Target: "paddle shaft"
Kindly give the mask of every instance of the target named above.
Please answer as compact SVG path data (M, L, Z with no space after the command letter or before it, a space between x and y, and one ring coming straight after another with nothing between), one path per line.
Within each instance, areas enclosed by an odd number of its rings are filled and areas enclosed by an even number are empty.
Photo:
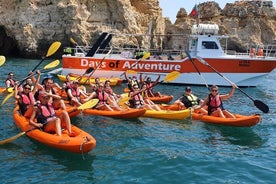
M187 50L185 50L185 52L191 62L198 73L203 81L204 81L205 85L210 92L210 89L206 81L202 75L201 74L201 73L195 64L191 56Z
M259 109L265 113L268 113L269 112L269 108L266 104L259 100L256 100L254 99L240 88L234 83L223 75L208 63L202 58L198 56L199 61L204 64L206 65L214 71L220 76L230 83L231 84L235 86L238 90L244 94L250 99L253 101L255 106Z

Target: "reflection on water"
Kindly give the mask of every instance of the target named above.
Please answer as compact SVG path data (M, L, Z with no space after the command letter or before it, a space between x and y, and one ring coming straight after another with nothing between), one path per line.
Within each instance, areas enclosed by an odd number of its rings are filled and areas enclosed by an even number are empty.
M231 127L216 125L208 125L206 124L205 129L206 127L206 130L210 131L211 135L204 141L211 143L226 141L232 144L241 146L249 148L254 148L261 147L266 141L263 139L256 133L252 130L252 127Z

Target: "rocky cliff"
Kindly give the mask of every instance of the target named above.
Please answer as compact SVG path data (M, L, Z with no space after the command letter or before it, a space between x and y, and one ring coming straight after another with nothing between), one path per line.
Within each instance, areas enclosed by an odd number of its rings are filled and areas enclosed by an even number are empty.
M47 50L51 43L57 40L62 42L63 46L69 46L71 37L80 45L91 45L97 38L101 32L105 31L114 34L112 41L112 45L134 45L147 48L181 49L186 47L186 35L191 34L191 26L196 23L195 19L188 16L186 11L183 7L178 11L176 23L172 24L167 18L162 18L162 10L159 6L158 0L65 0L1 0L0 9L0 53L8 56L33 57L40 57L46 54ZM230 44L232 49L239 50L245 49L247 44L275 44L276 22L276 13L271 1L242 1L243 2L228 3L222 10L216 2L201 3L199 6L201 16L200 23L217 23L220 27L220 33L230 35ZM62 49L60 49L59 56L62 52Z

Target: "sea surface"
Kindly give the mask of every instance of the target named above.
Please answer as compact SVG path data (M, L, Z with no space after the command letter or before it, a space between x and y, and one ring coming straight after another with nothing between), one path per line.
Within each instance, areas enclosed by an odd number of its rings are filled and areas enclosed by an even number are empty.
M141 118L133 120L115 119L96 116L88 116L80 115L72 119L73 124L88 132L96 138L97 146L90 153L83 155L73 154L47 147L29 138L25 135L11 143L0 146L0 183L5 184L41 183L96 184L114 184L145 183L156 184L193 183L197 184L214 183L236 184L255 183L274 184L276 179L276 72L275 70L264 78L262 83L255 88L242 88L245 92L254 98L262 101L270 107L270 112L265 114L255 107L252 101L238 90L224 105L229 111L246 115L258 113L263 116L261 122L255 126L243 128L222 126L207 124L189 119L179 121L145 118ZM2 87L9 71L13 71L17 80L25 77L40 60L32 60L7 58L6 63L0 67L1 73L0 79ZM0 141L20 133L20 131L14 124L12 113L15 101L11 98L6 104L0 107ZM174 95L174 100L182 94L185 86L160 84L155 88L162 93ZM193 92L202 98L206 97L208 91L205 86L192 86ZM126 83L113 88L118 93L122 93ZM232 88L220 87L221 94L229 92ZM1 103L6 94L1 94L0 97ZM42 67L51 61L42 62ZM60 82L55 77L55 82Z

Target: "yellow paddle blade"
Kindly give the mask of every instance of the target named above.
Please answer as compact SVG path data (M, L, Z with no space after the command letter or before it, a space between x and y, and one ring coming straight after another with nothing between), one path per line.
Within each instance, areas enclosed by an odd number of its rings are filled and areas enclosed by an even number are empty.
M70 40L70 42L76 45L78 45L76 41L71 37Z
M4 100L2 101L1 106L5 104L8 99L14 95L14 91L12 92L6 96Z
M27 132L22 132L18 134L7 139L0 141L0 145L1 145L12 142L13 141L25 134Z
M56 60L50 63L43 67L45 68L42 69L48 69L53 68L59 65L60 63L60 61L58 60Z
M6 59L4 55L3 57L1 54L0 59L0 66L1 66L5 63Z
M14 88L13 87L9 87L8 89L7 87L7 91L10 93L14 91Z
M175 71L172 72L166 75L165 79L164 77L164 82L170 82L174 80L179 77L180 73L181 72Z
M82 110L94 107L99 101L99 99L91 99L93 100L88 100L90 101L86 102L77 108L78 110Z
M137 72L133 70L127 70L126 73L129 74L133 74L131 75L137 74Z
M147 52L146 55L145 53L141 59L142 60L144 60L148 58L149 56L150 58L150 52Z
M58 50L61 45L61 43L57 41L53 43L52 43L47 52L47 53L46 57L48 57L52 55Z
M124 106L124 104L130 100L130 97L126 96L127 97L121 97L123 98L119 100L118 105L120 106Z

